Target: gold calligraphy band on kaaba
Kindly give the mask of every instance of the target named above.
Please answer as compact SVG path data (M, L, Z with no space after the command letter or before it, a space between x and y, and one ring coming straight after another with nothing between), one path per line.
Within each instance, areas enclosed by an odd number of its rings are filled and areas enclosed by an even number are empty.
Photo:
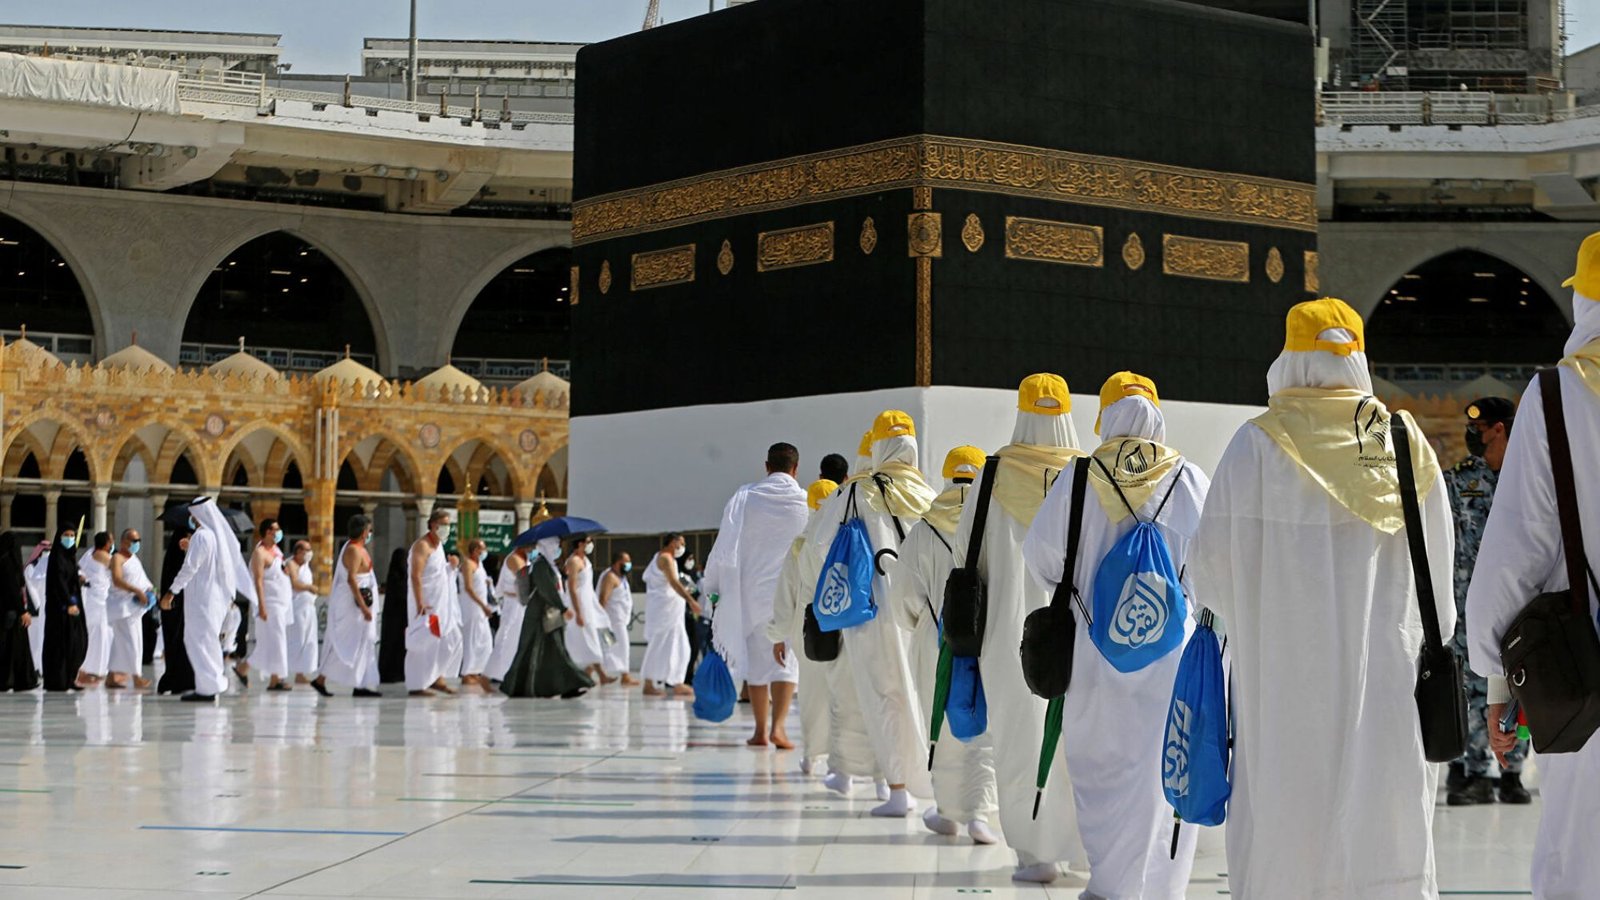
M768 232L759 232L757 240L757 272L764 272L828 262L834 260L834 246L835 230L834 221L820 223Z
M1206 239L1173 234L1163 234L1163 272L1168 275L1247 284L1250 280L1250 249L1248 243Z
M695 280L695 244L689 244L658 250L632 254L630 283L631 289L635 291L691 282Z
M942 187L1178 216L1186 218L1315 232L1317 225L1314 186L1309 184L1041 148L959 138L919 135L710 173L642 188L585 199L572 205L574 245L728 217L895 189Z

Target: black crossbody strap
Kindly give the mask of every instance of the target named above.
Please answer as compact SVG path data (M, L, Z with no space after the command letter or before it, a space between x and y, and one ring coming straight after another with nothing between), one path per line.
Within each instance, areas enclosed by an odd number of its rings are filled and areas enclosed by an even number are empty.
M933 534L946 549L949 552L953 553L953 549L949 542L941 535L937 527L927 519L923 517L922 521L927 524L930 530Z
M1411 453L1409 430L1401 413L1397 411L1392 414L1391 435L1394 445L1405 526L1427 648L1431 653L1440 650L1443 644L1432 578L1429 570L1425 537L1422 526Z
M1589 615L1588 591L1584 589L1586 580L1593 584L1593 575L1588 565L1582 534L1580 514L1576 504L1575 478L1569 437L1565 421L1558 369L1541 370L1538 376L1547 428L1552 474L1574 613L1585 618Z
M973 571L977 569L990 501L997 473L998 457L990 456L986 460L980 479L979 488L971 531L966 555L965 568Z
M1133 507L1118 484L1114 475L1102 461L1096 457L1089 457L1101 471L1136 522L1140 522L1137 512Z
M1076 591L1075 582L1076 564L1080 542L1085 498L1087 487L1090 458L1086 456L1077 458L1073 468L1071 502L1066 554L1064 561L1062 577L1052 595L1051 607L1059 611L1067 607Z
M894 513L888 500L885 485L891 481L888 477L877 474L873 474L873 482L878 488L886 511L893 522L897 534L897 538L900 542L904 541L906 535L903 527L899 519Z

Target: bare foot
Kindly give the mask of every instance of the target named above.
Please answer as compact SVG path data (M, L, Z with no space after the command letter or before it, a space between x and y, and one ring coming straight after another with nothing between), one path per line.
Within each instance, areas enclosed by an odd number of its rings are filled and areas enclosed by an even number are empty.
M415 697L431 697L435 695L431 689L423 689L425 690L410 691L408 696Z
M679 684L673 690L673 695L682 698L693 698L695 695L693 689L689 685L683 684Z
M295 676L295 684L300 685L308 685L312 682L303 674Z
M758 735L747 740L747 746L754 747L765 747L770 746L766 736Z
M152 683L151 679L140 677L136 677L134 680L134 687L137 689L147 689L151 687Z
M123 682L109 677L104 684L107 689L118 690L126 688L126 684Z
M774 746L783 750L792 750L795 746L785 733L777 730L772 733L771 740Z
M645 681L643 689L643 694L647 696L661 696L665 693L651 681Z
M431 690L440 692L449 695L455 695L456 691L445 683L442 678L430 687Z
M628 686L638 685L640 682L628 673L624 673L620 680L623 685Z

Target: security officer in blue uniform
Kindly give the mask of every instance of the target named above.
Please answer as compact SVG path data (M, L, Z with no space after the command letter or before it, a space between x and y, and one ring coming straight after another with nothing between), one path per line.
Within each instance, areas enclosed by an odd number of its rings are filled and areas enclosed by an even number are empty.
M1467 666L1465 611L1467 593L1515 415L1515 406L1509 398L1485 397L1467 406L1466 442L1469 456L1444 474L1455 519L1456 540L1454 586L1458 617L1452 645ZM1493 755L1489 749L1485 718L1487 687L1486 678L1466 670L1469 732L1468 747L1462 759L1450 765L1447 804L1457 806L1494 803L1497 792L1500 803L1529 804L1532 797L1521 782L1522 765L1527 753L1527 742L1519 742L1502 769L1497 791L1488 774Z

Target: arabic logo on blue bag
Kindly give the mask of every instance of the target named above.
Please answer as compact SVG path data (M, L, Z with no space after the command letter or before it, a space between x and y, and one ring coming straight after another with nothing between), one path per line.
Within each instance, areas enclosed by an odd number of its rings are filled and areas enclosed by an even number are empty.
M1169 617L1166 602L1168 587L1166 580L1154 571L1135 571L1124 583L1119 602L1114 611L1110 627L1110 638L1115 642L1131 648L1139 648L1148 643L1159 641L1163 634Z

